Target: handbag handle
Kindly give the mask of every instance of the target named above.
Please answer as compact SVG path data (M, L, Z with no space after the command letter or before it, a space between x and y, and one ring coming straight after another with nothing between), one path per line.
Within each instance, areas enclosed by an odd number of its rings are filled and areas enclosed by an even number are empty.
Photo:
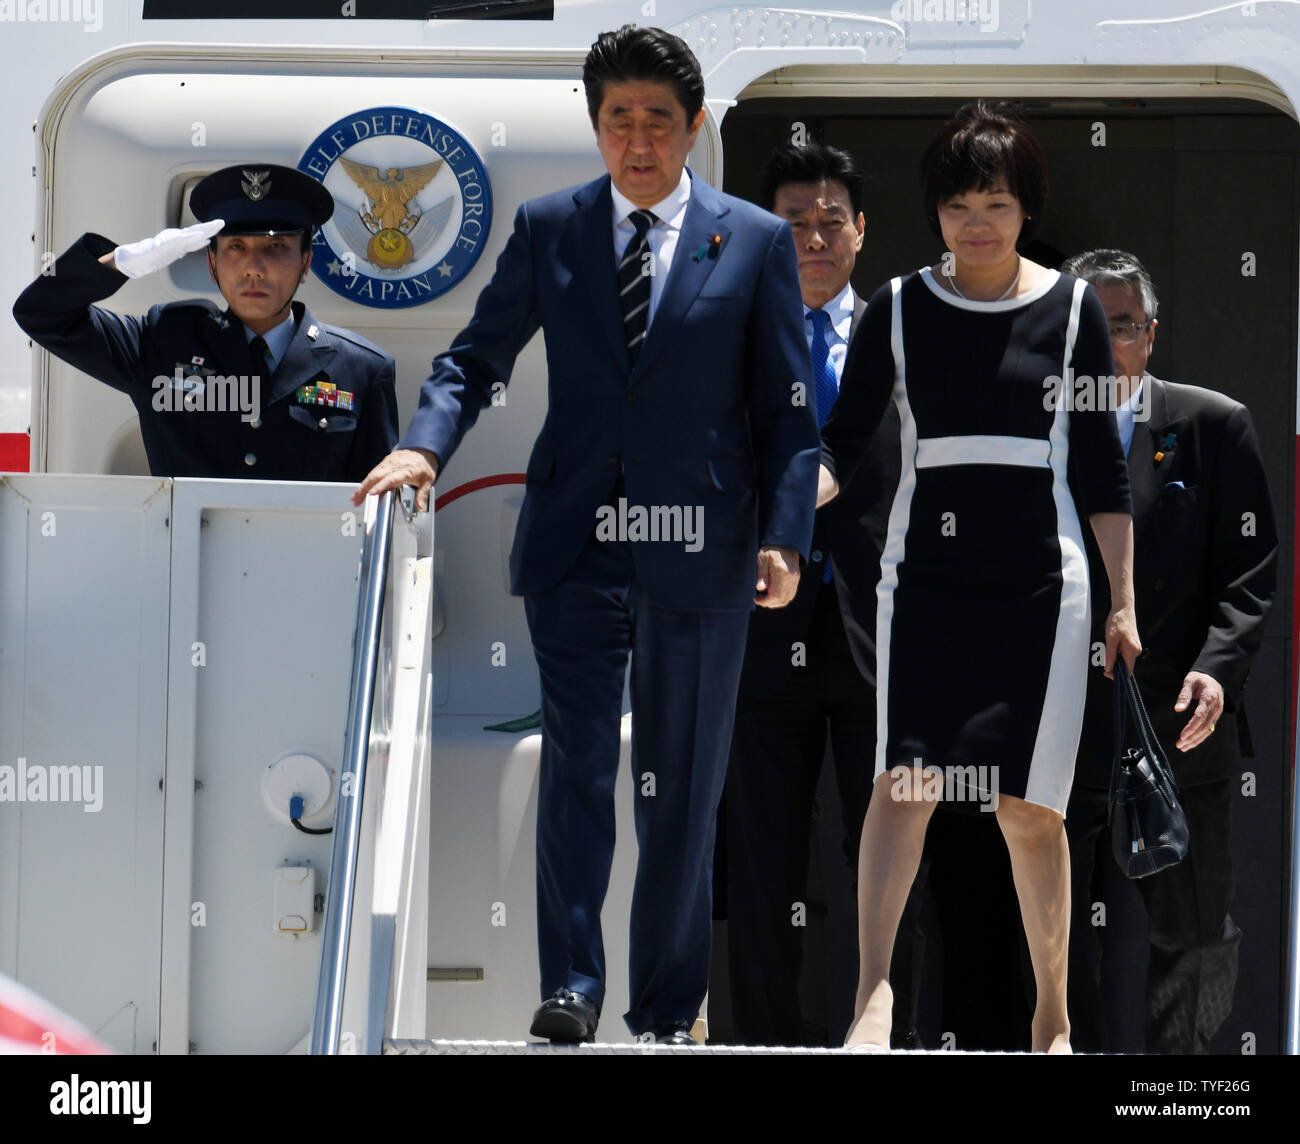
M1178 789L1167 755L1156 734L1135 678L1123 663L1122 658L1116 656L1123 669L1129 696L1130 710L1135 713L1135 718L1138 722L1142 745L1171 791L1176 793Z
M1116 788L1122 764L1127 716L1127 690L1123 683L1123 678L1128 674L1121 655L1117 654L1113 680L1113 755L1107 797L1107 825L1110 825L1115 802Z
M1108 797L1108 823L1114 806L1116 785L1122 761L1127 715L1131 715L1140 746L1151 766L1162 796L1172 806L1176 805L1177 785L1170 766L1156 735L1136 681L1121 656L1117 655L1114 669L1116 686L1114 706L1115 747Z

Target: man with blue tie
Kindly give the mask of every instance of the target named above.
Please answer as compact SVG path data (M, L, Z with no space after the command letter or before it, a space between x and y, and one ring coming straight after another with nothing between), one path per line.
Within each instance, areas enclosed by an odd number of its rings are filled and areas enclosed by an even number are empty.
M809 395L810 362L799 320L797 267L789 225L694 178L684 165L704 118L699 62L679 38L658 29L625 27L599 36L583 66L587 106L608 176L524 204L470 324L436 360L408 433L357 490L357 496L414 483L422 508L437 475L539 326L546 335L549 409L526 468L527 486L510 560L513 592L523 596L541 680L543 743L538 797L537 872L541 997L530 1032L553 1041L593 1040L606 989L600 914L611 867L623 682L630 652L638 859L631 914L629 1030L667 1044L687 1044L707 987L711 934L712 851L748 621L752 606L781 607L793 597L811 537L820 455Z
M724 824L728 949L733 1022L738 1041L749 1044L789 1045L842 1040L852 1018L854 978L844 973L841 989L828 991L825 1028L806 1027L799 992L806 908L811 814L829 733L843 818L844 850L855 878L858 846L871 787L875 739L875 591L888 516L899 473L899 419L892 402L849 488L817 514L810 563L788 608L752 614L724 799ZM819 428L830 415L855 322L866 307L849 282L865 234L861 174L846 151L815 143L779 146L759 174L759 203L789 222L796 242L806 335L810 346ZM915 1020L915 908L909 905L894 957L897 1044L911 1044Z

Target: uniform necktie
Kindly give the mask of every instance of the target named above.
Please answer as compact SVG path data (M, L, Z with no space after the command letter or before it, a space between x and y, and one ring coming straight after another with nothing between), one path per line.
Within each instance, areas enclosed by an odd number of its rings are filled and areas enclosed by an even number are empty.
M827 333L831 323L829 315L822 309L810 310L808 315L813 324L811 355L815 385L815 397L819 429L825 425L838 394L839 388L834 366L830 358ZM827 552L822 581L829 583L833 576L830 556Z
M258 335L249 341L250 352L254 363L259 369L263 378L269 379L274 371L270 357L268 344L262 336Z
M651 275L653 268L647 236L650 228L658 221L656 216L648 210L634 210L629 217L635 229L635 233L627 245L618 267L617 277L627 346L631 363L635 365L647 331L651 294Z

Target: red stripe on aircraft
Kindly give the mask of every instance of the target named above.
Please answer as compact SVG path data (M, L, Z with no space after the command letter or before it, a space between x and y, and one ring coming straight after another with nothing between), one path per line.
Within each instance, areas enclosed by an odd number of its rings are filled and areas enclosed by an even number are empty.
M434 507L436 511L440 511L461 497L488 487L525 483L527 477L522 473L509 473L476 479L457 486L436 498Z
M28 472L30 468L30 439L27 433L0 433L0 471L15 472Z

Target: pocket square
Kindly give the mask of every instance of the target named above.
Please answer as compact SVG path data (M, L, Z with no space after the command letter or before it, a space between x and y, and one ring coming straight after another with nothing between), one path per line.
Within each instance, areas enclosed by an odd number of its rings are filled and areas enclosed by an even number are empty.
M1164 485L1165 490L1176 489L1185 489L1184 481L1178 480L1168 482Z

